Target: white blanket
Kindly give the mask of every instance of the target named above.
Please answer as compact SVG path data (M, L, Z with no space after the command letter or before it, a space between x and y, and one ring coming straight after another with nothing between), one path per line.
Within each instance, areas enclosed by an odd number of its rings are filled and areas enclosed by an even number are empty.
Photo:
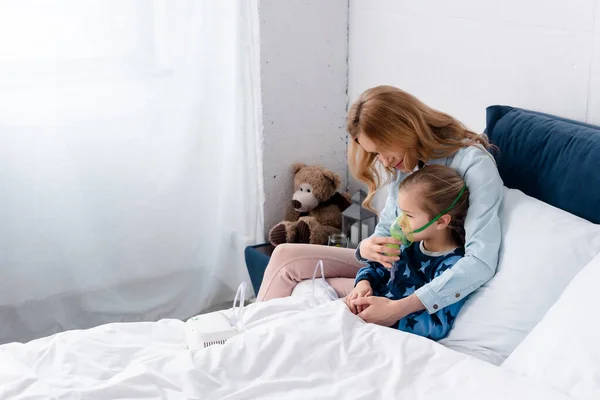
M309 297L292 297L249 306L244 316L248 330L224 344L196 351L187 350L184 341L184 323L176 320L165 320L155 323L110 324L83 331L70 331L24 344L14 343L0 346L0 399L6 399L325 399L342 398L346 399L387 398L410 399L530 399L558 400L570 398L518 375L448 349L432 341L402 332L365 323L349 311L341 301L328 302L318 305Z

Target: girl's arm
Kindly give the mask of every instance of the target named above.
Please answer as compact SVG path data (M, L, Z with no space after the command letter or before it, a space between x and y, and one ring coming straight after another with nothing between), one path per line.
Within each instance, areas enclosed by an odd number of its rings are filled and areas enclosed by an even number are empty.
M374 263L370 263L370 264L360 269L357 274L355 280L355 285L359 282L363 280L367 280L370 284L371 288L375 288L379 286L388 282L390 278L390 271L386 268L379 264Z

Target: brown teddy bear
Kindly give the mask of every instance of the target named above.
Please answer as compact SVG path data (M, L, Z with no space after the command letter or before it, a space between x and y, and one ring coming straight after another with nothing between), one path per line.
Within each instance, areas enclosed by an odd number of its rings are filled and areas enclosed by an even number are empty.
M308 166L300 163L293 165L292 169L294 176L294 192L289 209L284 220L272 228L269 233L269 240L275 246L284 243L296 243L327 244L329 235L341 232L341 213L351 204L348 194L343 195L336 191L340 183L340 177L335 173L320 166Z

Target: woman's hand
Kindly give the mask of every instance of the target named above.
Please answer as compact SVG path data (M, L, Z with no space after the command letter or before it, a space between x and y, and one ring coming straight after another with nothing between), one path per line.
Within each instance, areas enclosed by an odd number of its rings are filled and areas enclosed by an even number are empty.
M400 241L391 237L381 237L373 236L360 242L360 255L364 258L373 261L378 262L387 268L391 268L393 263L399 260L400 249L386 246L388 244L401 245ZM385 254L393 254L393 256L389 256Z
M425 309L419 298L414 294L408 297L398 300L391 300L387 298L374 296L358 298L351 302L357 307L361 306L365 308L358 315L366 322L388 327L410 314Z
M360 280L356 285L354 289L346 296L345 300L346 304L353 313L357 314L363 311L364 306L356 306L351 302L356 299L364 297L371 296L373 293L370 283L366 280Z

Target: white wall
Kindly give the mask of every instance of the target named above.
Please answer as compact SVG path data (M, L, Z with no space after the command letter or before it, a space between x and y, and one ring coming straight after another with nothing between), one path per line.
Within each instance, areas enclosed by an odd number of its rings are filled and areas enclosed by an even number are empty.
M291 163L304 162L308 164L320 164L340 174L345 186L347 178L345 118L347 99L347 44L348 0L311 1L307 0L261 0L259 8L261 23L261 67L264 138L265 225L266 232L277 222L282 219L291 199L292 177L290 171Z
M428 104L460 119L472 129L481 132L485 126L485 107L494 104L505 104L537 110L600 125L600 0L350 0L349 43L349 95L352 102L364 89L381 84L391 84L407 90Z
M598 125L600 125L600 0L595 0L595 14L593 44L592 43L593 53L593 57L591 65L591 69L589 91L588 122Z

